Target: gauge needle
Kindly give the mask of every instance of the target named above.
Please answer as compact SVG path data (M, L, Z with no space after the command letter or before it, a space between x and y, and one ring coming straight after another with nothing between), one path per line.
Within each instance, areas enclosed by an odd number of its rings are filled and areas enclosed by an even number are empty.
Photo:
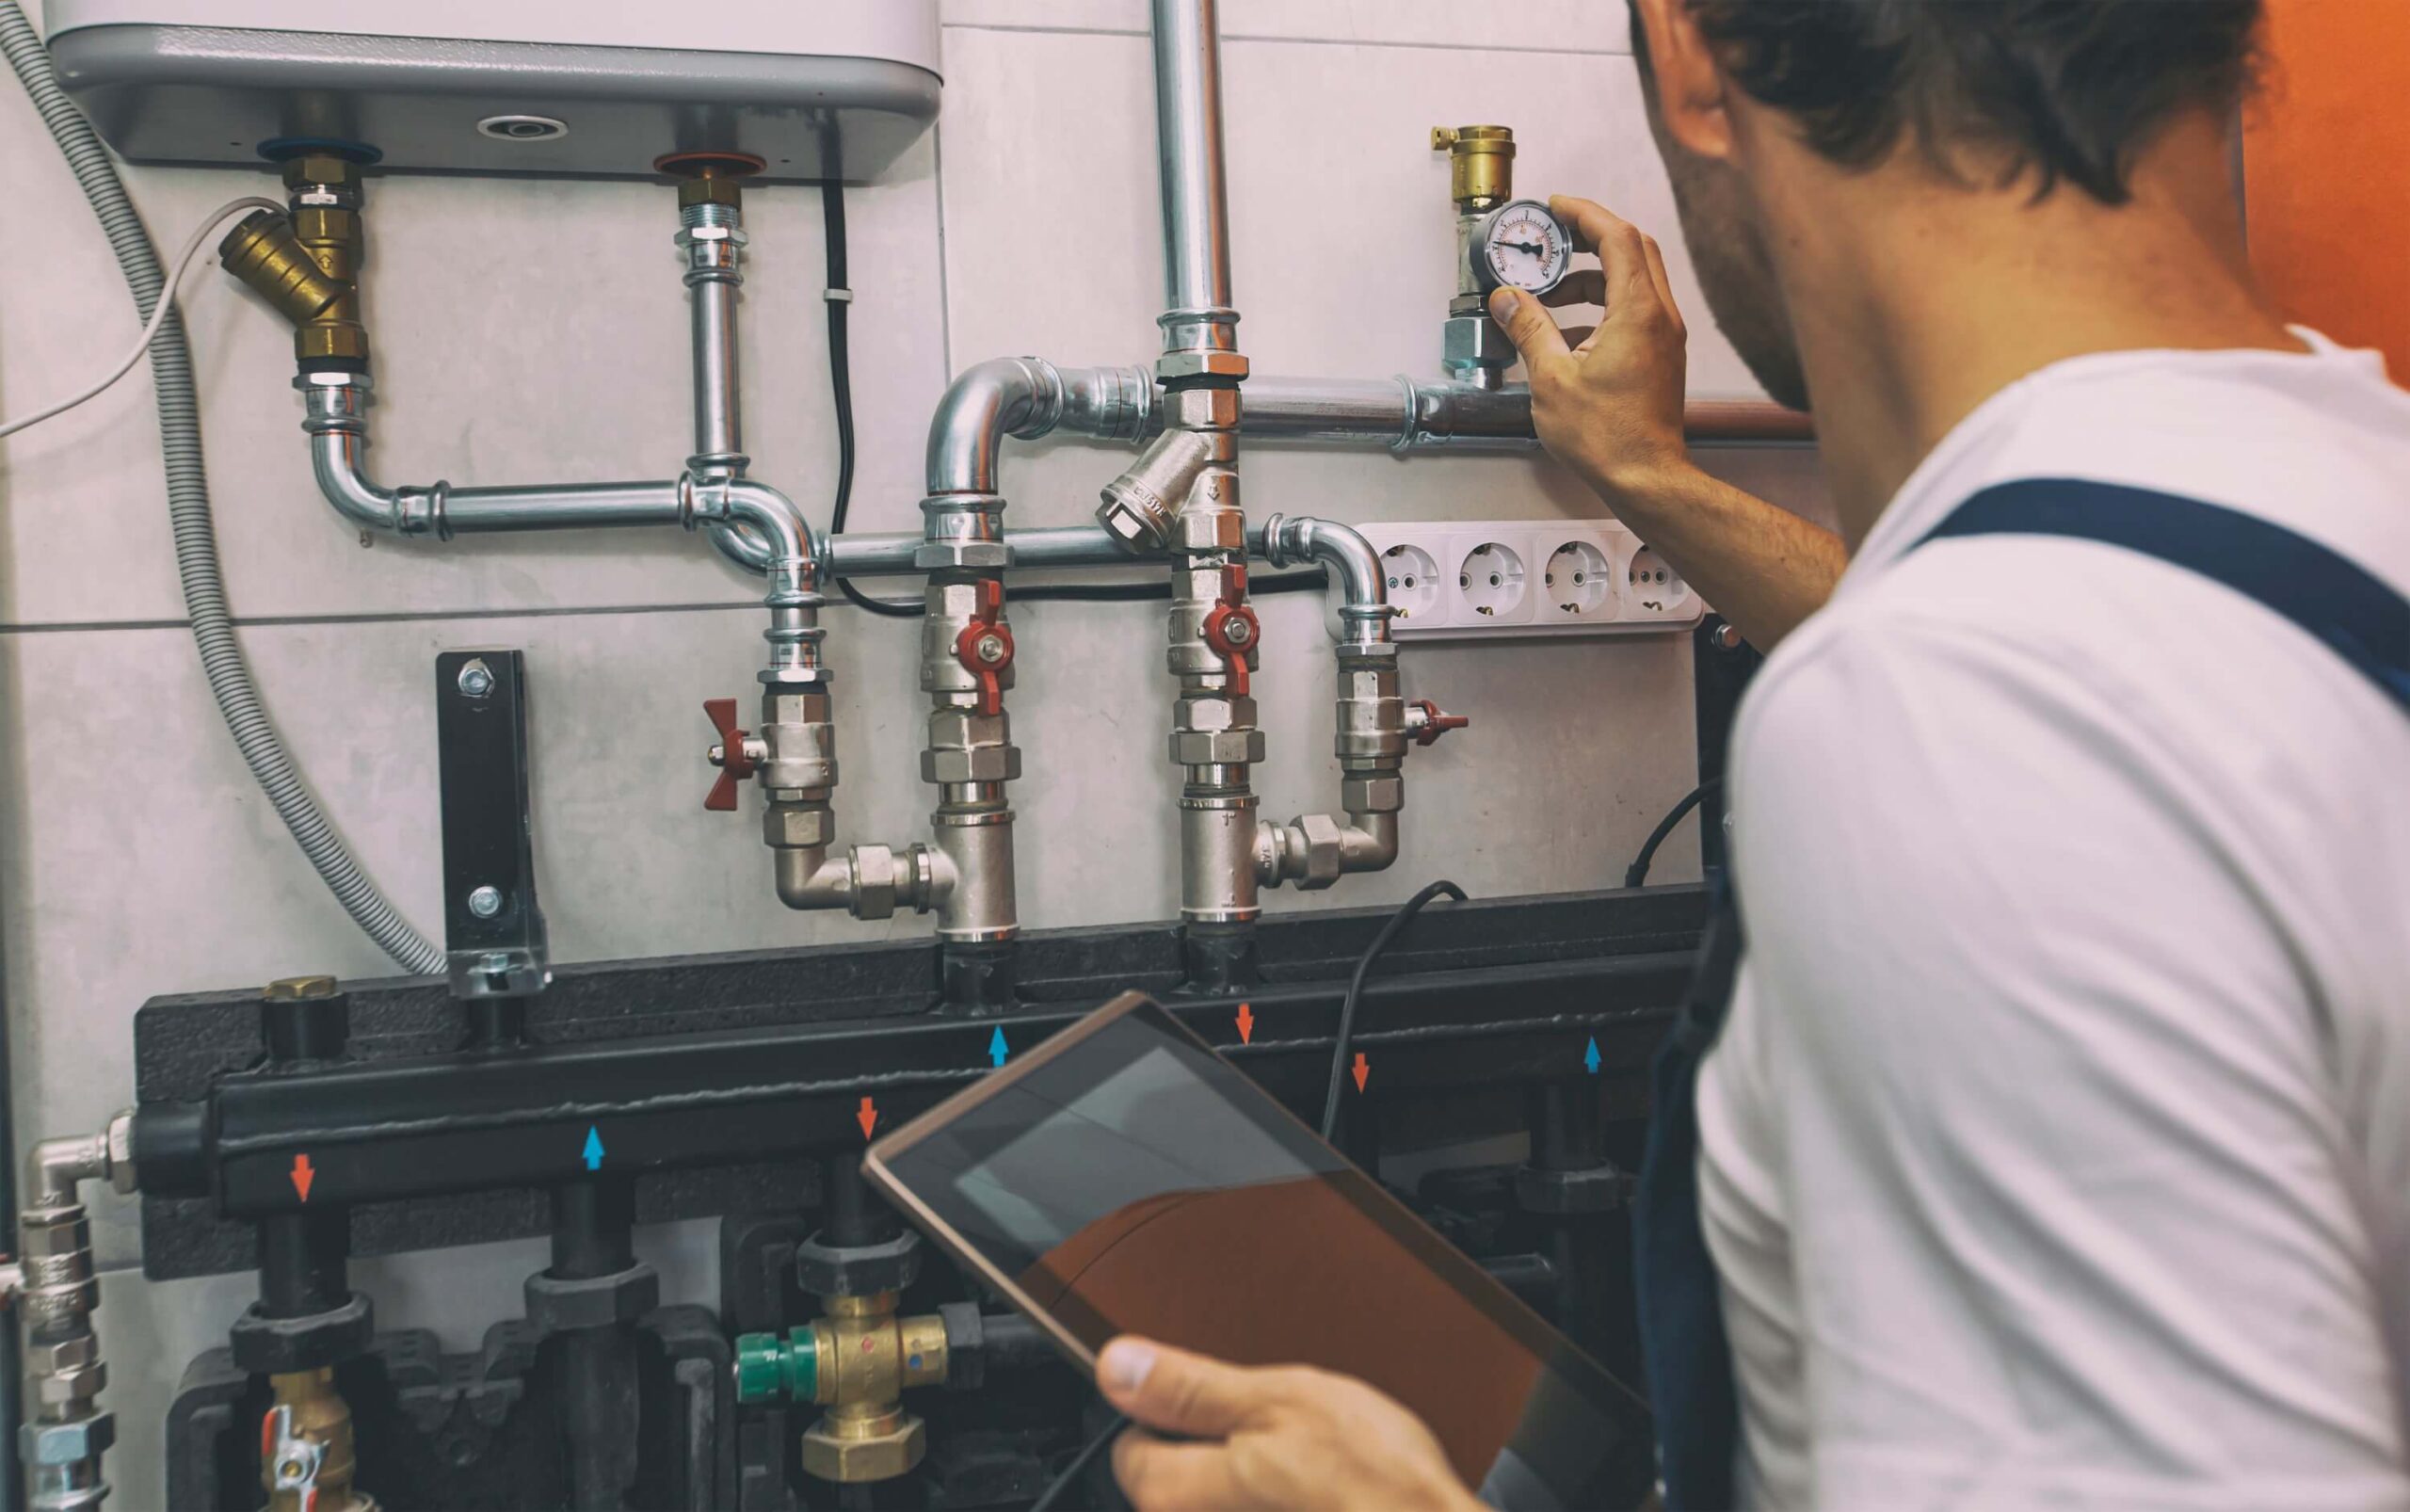
M1546 249L1542 244L1535 242L1507 242L1500 244L1507 249L1525 252L1534 256L1544 256Z

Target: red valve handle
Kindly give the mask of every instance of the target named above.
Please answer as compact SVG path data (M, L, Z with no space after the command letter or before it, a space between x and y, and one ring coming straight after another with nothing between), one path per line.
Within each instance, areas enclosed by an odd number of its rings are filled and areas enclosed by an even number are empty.
M1246 587L1244 566L1231 569L1221 601L1206 615L1201 631L1207 645L1225 660L1230 680L1229 693L1234 697L1248 697L1250 689L1249 653L1261 642L1261 625L1255 612L1242 601ZM1231 635L1233 625L1242 627L1238 635Z
M978 682L976 714L994 716L1003 711L1003 674L1014 665L1015 646L1010 627L999 621L1003 604L1002 584L988 579L977 583L978 604L973 618L957 636L953 650L957 663ZM983 646L990 637L1001 644L1001 654L990 660L980 655Z
M1448 731L1468 728L1470 722L1470 716L1445 714L1429 699L1414 700L1426 716L1423 726L1413 738L1420 747L1428 748Z
M703 803L706 811L733 812L738 808L737 794L739 782L754 774L758 764L746 748L749 732L736 725L738 704L735 699L715 699L705 701L704 712L720 737L717 756L712 760L721 772Z

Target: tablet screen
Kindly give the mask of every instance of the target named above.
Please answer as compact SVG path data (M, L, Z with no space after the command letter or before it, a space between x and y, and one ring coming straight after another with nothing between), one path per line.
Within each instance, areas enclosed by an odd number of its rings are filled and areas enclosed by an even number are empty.
M892 1179L1083 1344L1092 1358L1112 1336L1130 1331L1245 1364L1308 1363L1366 1379L1416 1411L1438 1437L1459 1474L1496 1506L1588 1508L1636 1503L1654 1478L1647 1409L1620 1385L1160 1007L1144 1002L1077 1025L956 1111L939 1110L926 1133L905 1130L880 1157Z

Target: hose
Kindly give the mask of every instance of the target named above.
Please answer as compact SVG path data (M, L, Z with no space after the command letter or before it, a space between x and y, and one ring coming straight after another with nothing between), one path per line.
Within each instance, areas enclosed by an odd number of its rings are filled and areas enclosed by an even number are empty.
M234 743L298 846L359 926L406 972L429 975L444 971L446 956L410 926L362 871L310 794L263 707L234 635L217 556L204 470L194 378L180 314L170 314L150 346L179 580L204 672ZM16 0L0 0L0 46L89 201L131 289L138 318L151 314L166 284L154 251L101 141L57 84L49 56Z
M1720 780L1711 779L1698 785L1683 796L1659 822L1646 840L1626 874L1624 883L1626 888L1644 887L1657 851L1683 818L1698 806L1707 794L1717 786Z

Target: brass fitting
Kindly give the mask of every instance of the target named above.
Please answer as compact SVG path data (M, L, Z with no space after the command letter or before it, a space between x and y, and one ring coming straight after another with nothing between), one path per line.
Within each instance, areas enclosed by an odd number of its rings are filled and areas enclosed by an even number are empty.
M349 285L327 276L295 233L289 217L260 209L242 219L219 244L221 266L264 297L297 328L305 327L351 296Z
M718 204L736 209L742 209L742 188L738 179L715 175L682 178L677 185L678 202L682 210L702 204Z
M1431 128L1431 150L1451 152L1451 194L1460 214L1483 213L1513 198L1512 167L1516 150L1512 127L1486 124Z
M739 1400L761 1401L785 1394L829 1409L802 1435L802 1464L808 1473L831 1482L856 1483L895 1479L916 1467L926 1450L924 1421L903 1410L899 1395L906 1389L943 1383L950 1363L943 1322L937 1316L896 1317L897 1293L886 1292L860 1296L827 1295L827 1314L781 1343L775 1336L750 1336L739 1341Z
M263 1440L262 1484L268 1492L267 1512L375 1512L377 1503L354 1486L357 1468L352 1416L347 1404L334 1387L331 1368L270 1375L273 1400Z
M290 239L337 295L305 315L297 313L252 276L238 268L229 255L236 237L252 222L248 218L220 249L228 268L269 297L297 327L295 357L302 364L366 365L370 346L361 315L358 289L364 257L364 233L362 217L362 185L358 164L330 154L309 154L285 161L281 172L288 190Z

